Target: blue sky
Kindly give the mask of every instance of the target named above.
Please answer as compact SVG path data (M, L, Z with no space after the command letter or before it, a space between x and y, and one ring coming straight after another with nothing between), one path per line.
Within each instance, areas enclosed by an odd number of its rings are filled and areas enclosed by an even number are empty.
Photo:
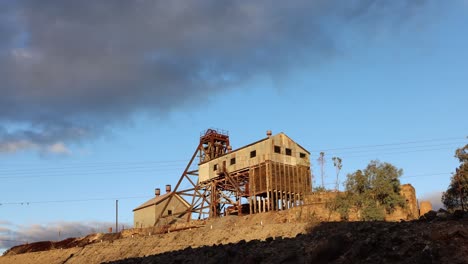
M211 1L202 1L189 16L176 16L184 6L179 2L170 7L166 21L177 21L153 32L132 20L133 14L114 6L82 6L74 11L65 6L24 1L2 4L15 14L26 14L26 22L15 15L0 13L0 33L12 40L0 45L1 76L6 82L0 89L4 95L0 107L0 221L0 248L16 244L5 240L35 240L61 227L70 229L70 235L77 235L69 223L77 223L82 233L110 226L115 218L115 199L119 199L119 221L128 225L133 221L132 209L152 197L154 188L176 183L197 145L200 132L211 127L229 130L232 147L237 148L263 138L266 131L284 132L311 152L315 184L320 184L320 170L316 160L321 150L326 152L326 187L333 188L335 175L331 157L343 157L342 182L346 174L365 167L373 159L389 162L405 171L401 181L415 186L418 198L435 200L448 186L451 174L459 164L453 156L455 149L468 143L468 124L465 120L468 76L468 2L459 0L446 3L425 0L418 6L395 0L395 6L356 0L344 9L335 2L313 1L316 5L297 1L297 5L307 7L295 17L296 8L279 17L280 24L273 23L287 4L265 7L264 2L248 5L236 4L232 8L249 14L251 29L242 24L240 18ZM41 15L57 15L56 24L70 25L90 39L79 44L70 41L75 37L56 29L46 32L40 23L51 23ZM106 41L95 33L107 30L104 22L112 21L121 14L124 30L107 29L112 33ZM92 27L85 27L88 7L96 11L96 32L89 33ZM216 24L199 18L213 13L222 13ZM300 18L308 14L316 15L319 19ZM190 51L181 40L191 40ZM111 56L114 48L119 52L117 59ZM112 51L101 57L107 47ZM219 34L224 28L231 34ZM135 42L126 42L126 38L135 38ZM167 38L167 44L159 46Z

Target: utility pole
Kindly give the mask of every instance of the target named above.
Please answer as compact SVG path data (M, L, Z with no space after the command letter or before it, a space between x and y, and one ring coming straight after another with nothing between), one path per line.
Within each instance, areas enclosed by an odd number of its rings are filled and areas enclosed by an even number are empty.
M324 161L325 163L324 156L325 153L324 152L320 152L320 157L318 159L319 163L321 166L321 176L322 188L326 188L324 186Z
M118 233L118 200L116 200L116 222L115 226L116 224L115 232Z

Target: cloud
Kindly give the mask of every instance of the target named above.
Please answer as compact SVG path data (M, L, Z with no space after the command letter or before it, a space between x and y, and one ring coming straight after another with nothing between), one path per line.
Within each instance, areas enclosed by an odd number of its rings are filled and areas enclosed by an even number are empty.
M355 28L365 35L368 29L402 22L421 10L425 1L404 0L390 1L359 0L353 1L308 0L286 1L225 1L211 0L189 1L182 0L164 1L37 1L19 0L0 3L0 111L0 124L5 132L0 135L0 152L13 152L24 149L57 150L57 146L63 146L62 150L68 149L68 145L94 136L142 111L160 115L195 104L229 89L233 89L259 75L280 78L292 71L333 57L340 48L339 31L344 28Z
M103 233L107 232L108 228L115 226L115 223L107 222L56 222L43 225L36 224L28 226L14 226L9 223L4 221L0 221L0 249L7 249L19 244L30 243L40 241L59 241L71 237L81 237L93 233ZM124 224L126 227L131 226L128 224Z
M47 149L48 152L56 154L66 155L70 154L70 152L68 148L62 143L64 142L58 142L49 146Z
M0 153L10 153L26 149L32 149L40 151L41 153L48 154L68 155L72 154L63 141L78 141L86 136L90 137L89 131L83 128L78 128L73 126L55 125L55 127L49 126L37 128L30 127L27 129L17 129L13 131L10 131L0 126Z
M430 201L432 205L432 209L435 211L439 210L441 208L445 208L445 207L442 202L441 199L443 192L431 192L433 193L424 194L420 200L421 201Z

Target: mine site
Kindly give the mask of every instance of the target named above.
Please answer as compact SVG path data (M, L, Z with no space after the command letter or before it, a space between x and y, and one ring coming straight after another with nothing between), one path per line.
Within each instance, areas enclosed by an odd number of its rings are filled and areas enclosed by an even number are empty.
M468 51L468 0L284 0L0 0L0 264L258 263L348 263L468 264Z
M0 259L1 263L261 263L467 263L468 249L468 214L462 210L449 212L442 209L433 212L430 201L417 201L415 188L410 184L400 184L397 170L390 164L371 162L364 172L356 172L356 179L349 175L346 184L350 186L347 191L313 189L309 152L283 133L274 135L268 130L265 138L235 150L231 148L228 132L220 130L209 129L201 133L199 144L176 186L166 185L164 195L159 187L154 190L154 197L134 209L134 228L114 232L90 234L84 237L70 238L60 241L43 241L15 246L6 251ZM368 173L373 175L367 184L377 184L367 190L374 200L366 200L358 181ZM184 180L192 185L187 189L179 189ZM191 170L193 162L198 166L198 170Z

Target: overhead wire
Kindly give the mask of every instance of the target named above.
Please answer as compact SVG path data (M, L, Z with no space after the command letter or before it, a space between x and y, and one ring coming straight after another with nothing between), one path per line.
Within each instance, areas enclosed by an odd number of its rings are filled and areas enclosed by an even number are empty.
M72 166L43 167L33 167L29 166L26 168L18 170L18 168L4 168L0 169L0 173L4 172L19 171L26 171L47 170L56 170L79 169L90 169L103 168L110 167L108 168L125 167L133 167L138 166L136 167L147 166L151 166L152 164L158 166L169 166L183 164L187 160L176 160L172 161L157 161L147 162L149 161L143 162L126 162L104 163L101 164L97 163L91 164L87 163L79 164L72 164ZM17 165L10 165L11 166L19 166ZM23 165L20 166L24 167Z
M179 171L180 167L156 168L150 167L145 168L136 168L114 169L103 170L89 171L78 171L80 170L72 171L46 172L28 173L19 173L21 172L10 174L2 174L7 176L0 176L0 179L12 179L31 178L54 177L59 177L79 175L99 175L123 173L128 172L132 172L136 173L141 172L162 172Z
M428 142L440 141L453 140L457 140L466 139L466 137L465 136L461 137L438 138L436 139L420 140L410 141L400 142L390 143L380 144L368 145L356 146L348 147L334 148L322 149L312 150L311 152L329 151L334 150L341 150L354 149L363 148L378 147L396 145L403 145L419 143Z
M40 204L61 203L65 203L84 202L101 201L118 200L135 199L139 199L146 198L148 199L155 196L151 196L145 195L147 196L128 196L100 198L94 198L72 199L55 200L35 201L30 201L8 202L0 202L0 206L5 205L27 205ZM447 175L452 173L447 172L443 173L430 173L418 174L406 176L402 176L399 178L408 178L421 177L432 176ZM335 183L326 183L325 185L337 184Z
M464 143L462 142L459 141L455 142L438 144L420 145L413 146L397 147L390 148L374 149L368 149L351 151L335 152L328 153L328 155L343 154L361 153L379 151L389 151L405 149L421 148L436 147L443 146L458 145Z
M56 200L34 201L30 201L8 202L0 202L0 206L3 205L25 205L40 204L61 203L66 203L83 202L100 201L119 200L138 199L155 197L154 196L150 196L146 195L147 196L136 196L118 197L96 198L71 199L65 200Z
M63 177L87 175L98 175L115 174L127 172L134 173L157 172L172 172L182 168L185 163L181 163L185 160L168 160L164 161L154 161L128 162L124 163L120 162L112 162L88 164L56 167L17 169L0 169L0 179L16 179L31 178L54 177ZM402 154L418 152L423 152L443 150L453 148L427 148L430 147L452 145L462 143L457 141L457 142L423 145L397 147L395 148L373 149L330 153L326 156L339 156L343 158L357 158L361 157ZM370 145L364 147L369 147L410 144L417 142L427 142L430 140L424 140L420 141L412 141L388 144ZM363 147L349 147L341 149L354 149ZM354 155L352 154L367 153L363 155ZM105 164L110 167L101 167ZM446 140L451 140L455 138L447 138ZM391 151L393 150L403 150L401 151ZM443 140L442 138L435 141ZM74 168L76 170L69 171Z
M340 158L353 158L364 157L377 156L388 155L392 155L399 154L397 155L404 154L420 152L427 152L443 150L451 150L454 148L435 148L433 149L428 149L416 150L406 151L388 152L377 152L369 154L363 155L357 155L343 156Z
M11 175L15 175L19 174L23 175L31 173L36 175L39 173L61 173L74 167L47 167L49 168L35 169L17 169L11 172L4 171L0 170L0 175L5 174ZM168 164L153 166L135 166L114 167L116 166L109 167L91 168L93 172L98 171L108 171L112 172L115 170L122 171L120 170L147 169L173 168L180 168L184 163L179 163L177 164ZM352 152L332 153L328 155L344 154L355 153L367 152L378 151L378 153L390 153L388 154L397 153L401 152L382 152L385 151L390 150L407 149L405 148L391 148L393 149L377 150L365 150ZM457 143L452 143L448 144L441 144L431 145L415 146L407 147L410 148L423 148L437 146L442 146L446 145L459 144ZM447 149L445 148L438 148L436 149L430 149L412 150L409 152L418 151L430 151L434 150ZM77 167L78 170L88 171L91 169L84 167Z
M59 176L83 175L108 174L120 172L163 172L162 168L172 171L183 167L173 163L182 162L186 160L167 160L165 161L155 161L119 162L110 162L82 164L77 164L72 166L52 167L45 168L41 171L40 169L35 171L32 167L28 170L14 170L12 174L5 170L0 170L0 175L10 175L8 176L0 176L0 179L7 179L16 178L14 179ZM438 148L391 152L385 152L385 150L394 150L412 148L420 148L458 144L459 142L437 144L400 147L396 148L386 149L361 150L348 152L343 153L360 153L364 152L377 151L376 155L400 154L425 151L435 151L449 148ZM136 196L134 197L106 198L76 199L72 200L32 201L34 202L6 202L0 203L0 205L15 204L23 204L76 202L122 199L146 198L149 196ZM412 141L393 143L361 146L340 148L328 149L329 150L343 150L365 148L372 148L386 146L396 146L413 144L417 143L461 139L460 137L452 137L450 138ZM403 176L400 178L407 178L427 176L451 174L449 173L433 173L431 174L424 174L409 176ZM364 156L354 156L344 156L347 158L362 157ZM77 168L78 170L71 172L65 170ZM112 166L108 168L104 167L98 167L103 165ZM160 164L156 166L148 166L149 164ZM146 164L147 166L141 166L141 164ZM127 166L120 167L122 164ZM79 169L88 169L80 171ZM140 166L135 165L140 164Z
M28 172L35 173L39 171L47 172L54 171L58 171L72 169L97 169L104 170L107 166L111 169L117 168L121 169L134 168L147 168L177 166L185 164L186 160L164 160L160 161L139 161L125 162L121 161L109 162L85 163L79 164L72 164L69 166L47 167L43 168L39 167L29 167L24 169L12 168L0 168L0 174L13 172L18 173L24 173ZM429 142L449 140L460 140L460 137L450 137L452 138L437 139L413 141L402 142L382 144L338 148L324 149L320 151L341 150L365 148L370 148L372 149L352 151L342 151L329 153L328 155L357 153L377 151L381 152L383 151L404 149L411 148L420 148L449 145L460 144L463 142L454 142L438 144L399 147L395 148L373 149L371 148L386 146L403 145L425 142ZM10 164L10 166L14 166L14 164ZM150 165L155 165L154 167Z

